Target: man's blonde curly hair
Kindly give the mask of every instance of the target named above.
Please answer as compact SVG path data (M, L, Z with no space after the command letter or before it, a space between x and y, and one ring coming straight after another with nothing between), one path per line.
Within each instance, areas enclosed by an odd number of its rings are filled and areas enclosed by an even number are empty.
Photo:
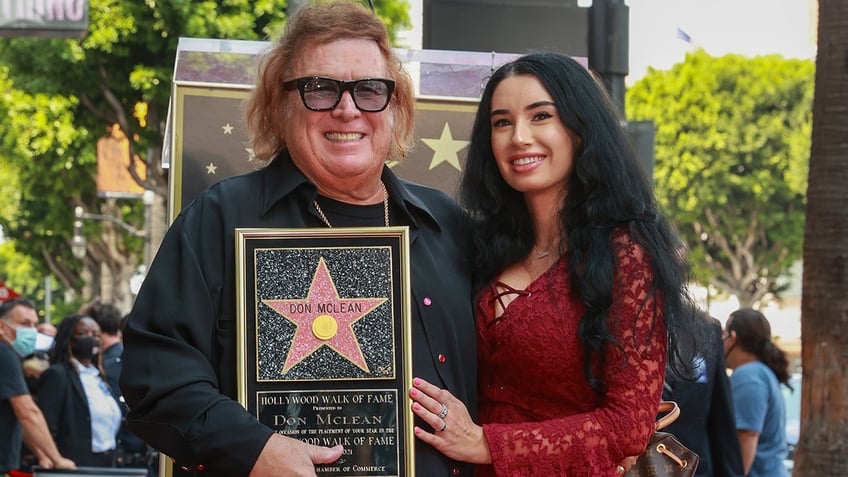
M298 96L286 94L282 87L284 81L294 79L289 76L306 48L345 39L359 39L374 40L386 61L388 77L397 83L391 100L385 113L392 115L392 141L386 161L397 161L405 157L412 148L415 101L412 80L392 51L385 26L374 13L357 3L346 0L326 0L313 3L298 10L286 23L283 34L262 56L259 63L256 85L245 104L245 119L254 160L261 164L269 164L286 145L283 137L284 125L291 107L290 99Z

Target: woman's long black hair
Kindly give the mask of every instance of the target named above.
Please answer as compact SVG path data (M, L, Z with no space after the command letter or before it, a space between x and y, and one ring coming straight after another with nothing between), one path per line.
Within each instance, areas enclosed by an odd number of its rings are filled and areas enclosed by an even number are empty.
M682 243L659 209L651 185L628 140L621 118L605 90L584 66L568 56L552 53L528 54L503 66L493 73L483 93L472 131L467 160L460 181L459 198L470 217L475 249L473 265L476 285L485 285L507 267L528 256L535 242L533 221L522 194L509 186L499 172L491 146L491 103L494 90L505 77L530 74L539 80L553 99L561 122L580 138L560 215L569 272L577 293L588 308L579 323L578 335L585 348L584 371L591 386L599 393L605 392L605 383L591 371L593 360L604 365L605 358L601 353L605 342L617 344L608 329L608 316L613 297L613 279L617 264L610 236L616 228L626 227L634 241L644 248L653 266L652 295L662 296L663 312L669 335L669 354L678 355L677 342L684 336L691 340L692 321L686 288L689 272ZM690 357L681 356L673 363L692 363Z

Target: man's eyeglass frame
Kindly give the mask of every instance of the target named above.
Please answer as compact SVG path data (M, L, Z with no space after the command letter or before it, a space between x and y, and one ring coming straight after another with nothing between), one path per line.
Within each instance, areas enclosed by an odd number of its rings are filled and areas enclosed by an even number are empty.
M363 112L379 112L385 110L389 105L395 86L394 80L379 78L367 78L345 81L326 77L316 76L294 78L281 84L283 89L287 91L297 89L301 98L302 102L306 108L315 111L329 111L334 109L338 106L345 91L349 92L357 109ZM322 107L317 107L310 105L306 97L306 87L310 82L316 80L326 81L336 84L338 89L338 94L332 106ZM363 108L357 99L357 87L361 84L367 82L377 82L383 84L386 89L385 102L380 108Z

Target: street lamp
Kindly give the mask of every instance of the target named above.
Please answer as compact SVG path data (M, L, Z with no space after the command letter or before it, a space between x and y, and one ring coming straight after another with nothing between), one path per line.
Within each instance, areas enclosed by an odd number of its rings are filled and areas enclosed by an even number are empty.
M71 247L72 254L78 259L83 259L85 256L87 251L85 239L81 232L82 226L82 221L78 219L74 221L74 234L72 238ZM77 217L79 217L82 209L81 207L77 207L75 211Z
M145 268L149 263L151 258L151 243L149 230L140 230L125 222L111 215L86 213L81 206L77 206L74 210L75 219L74 226L74 234L71 241L71 246L72 254L78 259L84 258L86 254L86 242L82 232L82 220L90 220L107 221L119 226L132 235L144 239L144 262ZM154 192L150 190L145 190L143 197L145 209L145 222L147 227L150 227L152 216L152 207L154 199Z

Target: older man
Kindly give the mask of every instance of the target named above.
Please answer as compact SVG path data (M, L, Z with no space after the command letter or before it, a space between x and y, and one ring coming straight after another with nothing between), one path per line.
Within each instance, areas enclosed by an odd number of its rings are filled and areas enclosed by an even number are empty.
M474 409L476 402L476 357L466 230L462 210L444 193L399 179L385 164L402 158L412 143L415 89L390 48L385 27L377 16L353 1L311 3L288 19L285 35L268 51L246 114L255 160L267 165L255 172L222 181L203 192L172 224L148 273L125 329L125 351L121 386L131 410L128 416L129 429L174 459L177 472L201 472L205 476L240 476L315 475L315 466L337 461L344 449L319 447L282 435L255 419L237 402L235 228L356 227L409 226L410 242L412 373L446 388ZM421 441L415 442L415 467L417 476L471 476L471 466L446 457Z

